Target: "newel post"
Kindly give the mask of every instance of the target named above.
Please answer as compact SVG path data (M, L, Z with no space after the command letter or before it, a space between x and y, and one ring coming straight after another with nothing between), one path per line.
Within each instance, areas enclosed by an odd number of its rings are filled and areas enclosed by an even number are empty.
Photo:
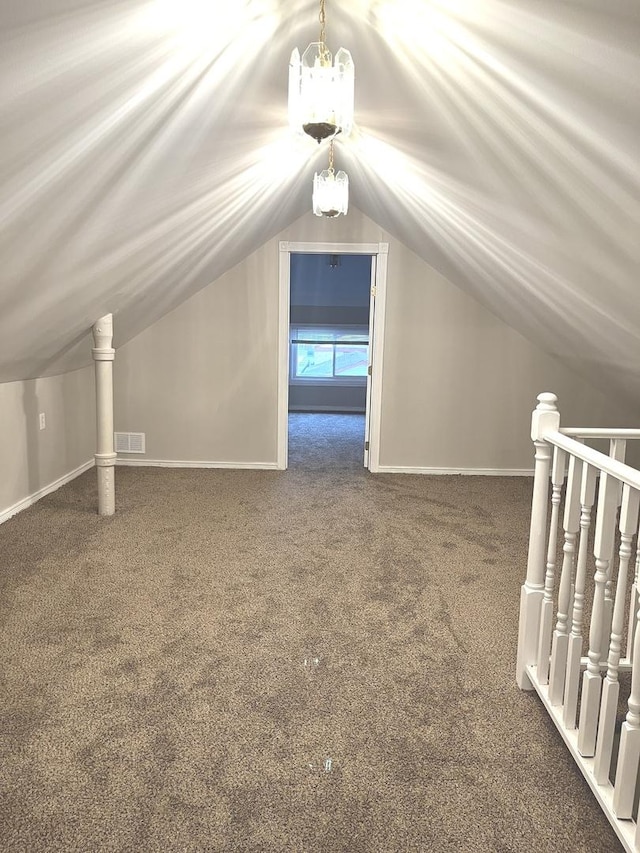
M95 347L92 348L92 354L95 364L97 444L95 457L98 479L98 513L102 516L114 515L115 510L115 493L114 468L116 457L113 440L114 421L113 406L113 363L115 356L115 350L112 346L113 332L113 314L107 314L96 321L92 328Z
M526 582L522 585L521 594L516 679L519 687L524 690L533 689L525 668L529 665L536 663L541 609L544 592L547 522L547 515L549 500L549 484L552 448L544 439L545 433L558 430L560 421L556 394L543 393L537 396L538 404L532 415L531 435L535 448L535 465Z

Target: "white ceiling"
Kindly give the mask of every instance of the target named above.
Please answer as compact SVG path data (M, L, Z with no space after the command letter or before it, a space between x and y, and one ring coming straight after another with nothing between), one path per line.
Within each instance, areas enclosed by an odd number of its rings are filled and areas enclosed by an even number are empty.
M326 158L313 141L290 136L286 116L288 56L295 45L302 49L319 35L315 0L23 0L2 7L0 48L0 382L48 374L88 364L87 330L102 313L114 312L119 346L309 210L310 175ZM356 130L339 144L335 159L349 172L352 203L523 334L609 388L614 384L633 402L640 400L640 165L640 2L627 0L326 0L328 46L350 48L356 65Z

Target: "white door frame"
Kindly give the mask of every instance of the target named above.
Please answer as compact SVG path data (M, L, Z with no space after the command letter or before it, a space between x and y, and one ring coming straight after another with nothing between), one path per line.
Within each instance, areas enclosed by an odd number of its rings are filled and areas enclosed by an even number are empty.
M376 255L374 328L368 329L372 343L370 350L371 380L368 423L369 435L364 438L369 441L368 469L374 473L379 471L381 403L382 389L382 369L383 365L388 243L339 243L293 242L281 241L279 245L279 318L278 349L279 353L278 382L277 469L287 469L288 459L288 418L290 330L290 258L292 253L349 254Z
M370 293L368 327L369 335L368 362L366 384L365 428L364 456L363 461L364 467L369 468L370 424L371 398L372 374L373 335L375 320L376 283L377 255L372 255L370 267Z

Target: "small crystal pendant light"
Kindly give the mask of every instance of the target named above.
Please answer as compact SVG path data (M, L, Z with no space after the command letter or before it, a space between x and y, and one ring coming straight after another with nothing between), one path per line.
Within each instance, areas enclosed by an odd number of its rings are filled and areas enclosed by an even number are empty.
M335 174L333 164L333 139L329 145L329 169L314 174L312 205L314 214L318 216L336 217L341 214L346 215L348 208L348 176L342 169Z

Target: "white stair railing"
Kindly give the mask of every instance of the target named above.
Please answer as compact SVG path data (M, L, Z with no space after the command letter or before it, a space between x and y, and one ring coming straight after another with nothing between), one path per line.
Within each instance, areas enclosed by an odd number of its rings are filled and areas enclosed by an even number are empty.
M640 659L639 603L640 541L638 530L640 511L640 472L624 463L627 441L640 438L640 430L578 428L560 429L560 418L554 394L540 394L532 419L532 437L535 448L535 468L526 581L522 586L516 679L522 689L536 689L626 851L640 853L640 821L635 820L634 803L640 768L640 665L634 669L633 662ZM585 443L593 439L609 439L609 455L597 451ZM624 724L617 715L621 693L629 703ZM557 572L559 543L562 557L559 578ZM631 673L622 680L620 673Z

